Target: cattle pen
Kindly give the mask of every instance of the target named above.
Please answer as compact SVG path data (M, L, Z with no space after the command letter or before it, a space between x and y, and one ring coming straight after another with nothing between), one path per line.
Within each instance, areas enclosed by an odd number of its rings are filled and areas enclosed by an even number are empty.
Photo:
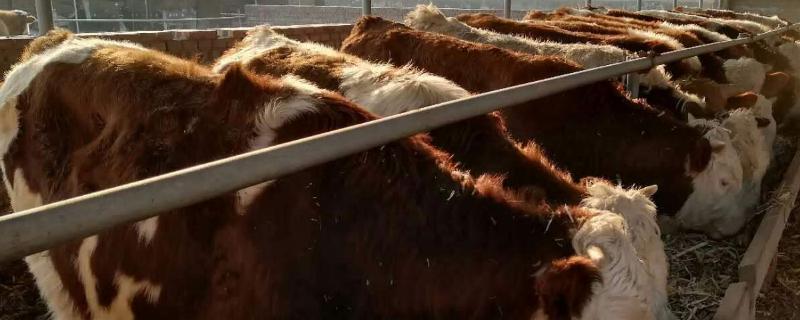
M0 216L0 262L16 259L41 251L67 241L91 235L115 226L148 218L168 210L186 206L288 174L350 154L379 146L388 142L476 116L606 79L627 76L635 83L634 73L679 60L765 39L799 27L790 25L766 33L659 54L644 55L636 59L497 90L404 113L215 161L23 211ZM800 189L800 149L795 152L775 194L775 204L765 213L751 242L738 267L738 281L728 287L714 319L754 319L757 299L774 261L780 239ZM207 58L218 56L236 40L243 37L248 28L228 28L215 30L188 30L78 35L82 37L100 37L141 42L160 50L187 56L199 53ZM280 27L274 29L290 37L336 45L348 34L352 24ZM0 39L0 50L19 50L29 42L29 38ZM0 69L7 69L15 60L2 55ZM370 8L365 0L364 12L369 14Z

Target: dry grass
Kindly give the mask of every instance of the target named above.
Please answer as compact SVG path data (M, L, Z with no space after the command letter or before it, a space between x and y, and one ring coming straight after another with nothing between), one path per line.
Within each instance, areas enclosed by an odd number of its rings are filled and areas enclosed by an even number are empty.
M797 142L793 139L778 137L774 147L776 156L763 181L762 204L754 210L758 215L746 226L744 231L738 236L722 240L714 240L700 234L675 234L665 235L665 248L670 264L670 269L668 286L670 307L679 319L711 319L716 311L727 287L737 280L738 265L761 219L761 215L777 205L783 196L776 190L794 154ZM788 231L787 235L794 234Z

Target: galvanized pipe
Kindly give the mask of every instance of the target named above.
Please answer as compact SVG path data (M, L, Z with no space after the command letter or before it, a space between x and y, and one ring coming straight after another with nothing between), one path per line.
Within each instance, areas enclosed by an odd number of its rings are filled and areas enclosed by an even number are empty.
M53 247L67 241L91 235L120 224L146 219L162 212L186 206L265 181L277 178L300 170L403 138L416 133L429 131L441 126L592 83L651 68L656 65L670 62L758 40L784 32L793 26L789 26L754 37L704 45L651 57L646 57L532 82L443 103L263 149L215 161L135 182L0 217L0 262L18 258Z
M637 0L636 3L636 9L637 11L641 11L642 9L642 4L643 0Z
M371 0L362 0L362 15L365 16L372 15L372 5Z
M38 25L40 34L44 34L50 30L54 29L53 18L53 13L52 4L50 0L36 0L35 5L37 16Z
M678 6L678 0L673 0L673 10L677 8Z
M511 0L504 0L504 17L508 19L511 19Z
M585 7L587 8L591 8L592 6L592 0L586 0L585 3Z
M698 0L698 6L699 8L703 8L704 4L704 0Z

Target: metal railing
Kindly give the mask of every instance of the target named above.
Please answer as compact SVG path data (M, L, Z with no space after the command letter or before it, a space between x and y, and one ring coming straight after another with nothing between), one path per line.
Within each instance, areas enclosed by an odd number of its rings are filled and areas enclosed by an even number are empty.
M590 69L476 95L471 97L443 103L259 150L203 164L158 176L0 217L0 262L17 258L53 247L67 241L91 235L121 224L145 219L166 211L186 206L265 181L269 180L412 135L493 111L592 83L651 68L655 66L756 41L785 32L796 25L792 25L756 36L700 46Z
M239 27L243 26L244 15L235 15L237 16L221 17L189 18L165 18L143 19L109 18L85 19L63 18L54 19L54 23L75 23L76 32L80 33L80 23L120 23L129 22L135 24L150 24L150 25L159 23L163 24L163 28L164 30L168 29L167 23L173 23L194 24L194 28L198 28L198 22L202 21L209 22L221 22L226 21L231 22L230 27L233 27L234 21Z

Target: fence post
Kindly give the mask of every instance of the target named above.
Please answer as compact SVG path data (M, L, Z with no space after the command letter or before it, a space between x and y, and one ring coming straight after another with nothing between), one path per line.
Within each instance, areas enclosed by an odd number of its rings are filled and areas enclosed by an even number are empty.
M511 0L504 0L504 17L508 19L511 19Z
M372 15L372 9L371 0L362 0L362 15L366 16L367 15Z
M49 31L53 29L53 13L52 4L50 0L36 0L35 4L37 15L38 24L40 36Z
M585 3L585 7L587 8L591 8L592 6L592 0L586 0Z
M673 0L673 10L677 8L678 6L678 0Z
M643 0L637 0L636 10L639 11L643 10L642 9L642 4Z
M698 3L699 8L703 8L704 6L704 0L699 0Z

